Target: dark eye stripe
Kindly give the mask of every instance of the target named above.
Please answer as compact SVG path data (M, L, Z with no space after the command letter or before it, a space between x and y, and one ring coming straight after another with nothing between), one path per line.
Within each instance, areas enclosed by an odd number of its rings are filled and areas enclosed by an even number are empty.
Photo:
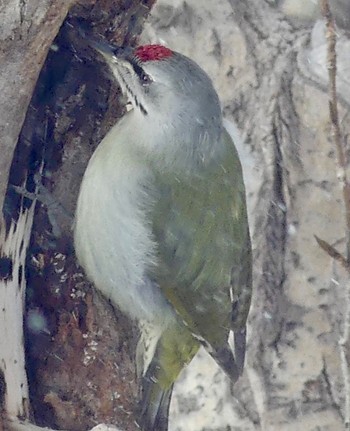
M143 115L147 116L148 114L148 112L142 104L142 103L139 102L137 98L132 91L130 87L127 83L123 76L121 75L120 77L124 84L131 97L133 97L136 107L138 107L142 113Z
M143 69L137 62L133 61L131 61L131 67L132 65L134 71L137 75L141 81L141 82L145 83L149 83L151 80L149 76L145 73Z

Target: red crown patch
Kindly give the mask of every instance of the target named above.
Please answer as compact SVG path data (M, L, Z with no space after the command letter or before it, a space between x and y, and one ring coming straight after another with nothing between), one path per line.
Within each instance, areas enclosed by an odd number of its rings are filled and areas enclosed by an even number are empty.
M161 45L145 45L139 47L135 49L134 54L140 61L145 62L149 61L160 60L171 57L173 55L173 51L168 48Z

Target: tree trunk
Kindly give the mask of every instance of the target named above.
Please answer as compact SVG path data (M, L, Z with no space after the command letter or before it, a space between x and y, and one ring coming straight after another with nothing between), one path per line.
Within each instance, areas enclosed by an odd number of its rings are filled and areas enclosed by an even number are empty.
M26 1L14 0L5 0L1 7L0 15L1 19L0 42L1 40L0 62L1 66L0 85L1 102L0 109L0 134L1 138L0 179L0 208L3 207L4 198L7 186L7 182L14 151L32 93L40 71L50 45L65 17L72 0L65 0L58 2L33 2L29 5Z

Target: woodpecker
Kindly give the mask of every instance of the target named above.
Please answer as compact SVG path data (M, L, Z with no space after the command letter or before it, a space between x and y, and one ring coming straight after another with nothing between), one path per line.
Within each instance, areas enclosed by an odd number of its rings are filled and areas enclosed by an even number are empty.
M89 43L103 56L133 108L113 127L99 145L90 160L83 178L77 204L74 233L76 255L90 280L114 305L138 324L141 332L135 359L141 390L141 398L137 421L142 431L166 431L168 427L168 413L173 385L181 371L202 345L234 383L243 370L246 342L246 321L250 305L252 288L251 248L246 206L245 191L240 161L233 142L223 124L218 96L208 75L192 60L162 45L146 45L133 49L114 46L106 42L93 40ZM234 334L234 354L228 342L230 331Z

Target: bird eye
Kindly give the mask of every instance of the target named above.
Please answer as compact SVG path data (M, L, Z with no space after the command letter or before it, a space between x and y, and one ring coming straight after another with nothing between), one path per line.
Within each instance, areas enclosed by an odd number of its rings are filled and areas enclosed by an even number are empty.
M140 77L141 84L144 85L148 85L152 82L152 78L147 74L146 73L142 73Z
M141 85L146 86L150 84L153 80L152 79L136 61L131 61L131 65L134 70L135 73L138 77L141 83Z

